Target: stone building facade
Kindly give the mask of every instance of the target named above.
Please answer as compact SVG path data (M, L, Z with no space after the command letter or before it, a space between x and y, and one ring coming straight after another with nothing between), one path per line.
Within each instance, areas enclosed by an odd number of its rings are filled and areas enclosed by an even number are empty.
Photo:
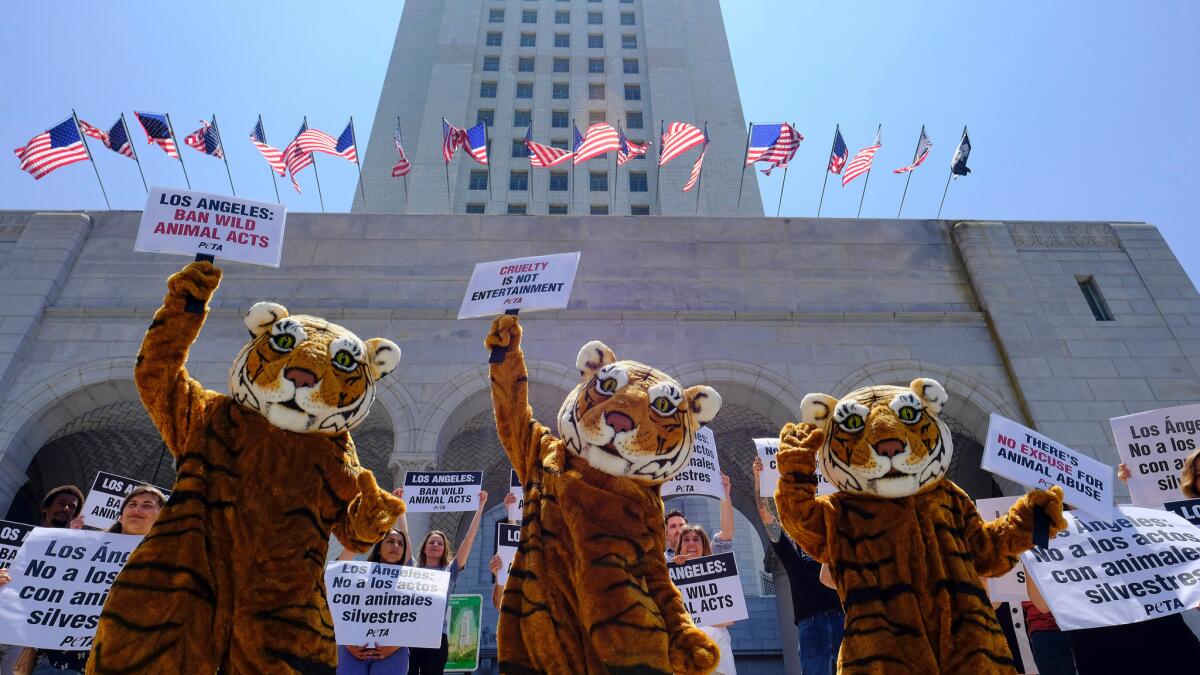
M344 324L362 337L387 336L404 350L398 370L382 382L373 412L355 435L362 459L390 487L409 469L482 469L490 495L489 512L459 591L490 592L487 568L509 469L492 428L484 338L487 320L454 320L474 262L554 252L583 251L570 309L522 315L535 414L548 423L576 379L575 354L586 341L601 338L623 356L655 364L689 385L705 383L720 391L726 404L713 424L723 468L733 478L737 525L735 544L753 617L732 630L742 672L794 672L795 638L785 584L755 513L750 482L754 437L771 435L798 416L800 399L811 390L840 395L865 384L906 383L918 375L939 379L951 395L945 411L958 448L952 474L974 497L1017 491L1017 485L997 484L977 467L989 412L999 412L1111 464L1117 461L1106 421L1112 416L1200 400L1200 298L1156 228L1145 224L733 218L291 214L280 269L229 263L210 318L190 356L190 372L210 388L225 392L229 364L246 337L240 317L255 301L270 300ZM98 468L170 486L172 462L137 399L131 371L141 337L164 292L164 279L187 261L183 257L133 253L137 212L0 212L0 506L11 519L32 521L42 491L64 482L88 486ZM461 533L468 520L456 516L412 517L414 533L433 526ZM716 503L693 497L683 504L694 520L716 526Z

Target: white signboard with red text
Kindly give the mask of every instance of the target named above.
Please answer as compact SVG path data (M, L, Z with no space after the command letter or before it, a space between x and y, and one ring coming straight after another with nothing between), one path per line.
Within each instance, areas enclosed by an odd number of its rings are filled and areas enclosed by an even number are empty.
M580 252L566 253L480 263L476 265L461 305L458 319L490 316L504 313L509 310L536 310L567 308L580 257Z
M155 187L150 190L140 221L134 251L190 255L205 254L221 259L275 267L280 265L287 207L280 204L258 202L235 197L170 188Z

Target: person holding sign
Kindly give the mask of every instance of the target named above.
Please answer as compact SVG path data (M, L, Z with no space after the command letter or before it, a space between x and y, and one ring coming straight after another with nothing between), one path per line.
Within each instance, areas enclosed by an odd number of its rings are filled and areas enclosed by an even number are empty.
M702 525L687 525L681 530L679 549L674 561L678 566L696 558L713 555L715 551ZM720 649L720 658L713 675L736 675L732 643L728 627L736 622L729 622L708 626L701 626L700 630L707 634ZM727 482L728 477L723 476Z
M732 551L735 522L731 494L731 482L728 476L722 472L721 479L723 497L720 503L720 521L721 529L713 537L711 541L711 547L716 554L726 553ZM684 528L689 525L687 518L681 511L672 510L665 516L665 523L668 546L665 552L666 559L681 564L677 551L680 547L679 540Z
M1200 498L1200 448L1187 455L1181 467L1179 477L1179 491L1187 498ZM1127 485L1132 474L1127 464L1121 462L1117 467L1117 477Z
M405 647L364 645L360 646L346 645L338 645L338 675L406 675L409 668L409 648ZM384 539L373 546L366 559L368 563L380 563L392 565L404 565L409 563L410 557L407 534L400 529L394 528L388 532Z

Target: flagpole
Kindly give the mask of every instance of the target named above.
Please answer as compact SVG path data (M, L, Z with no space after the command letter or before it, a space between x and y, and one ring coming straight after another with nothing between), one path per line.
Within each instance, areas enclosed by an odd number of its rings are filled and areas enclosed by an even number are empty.
M616 158L612 159L613 173L613 184L610 190L610 215L615 215L615 210L617 201L616 196L617 191L619 188L619 164L616 163ZM621 123L619 120L618 124L619 132L620 135ZM619 146L617 153L619 156Z
M444 168L446 180L446 190L448 206L448 213L453 213L453 206L450 188L448 169L449 160L447 158L444 162ZM443 117L443 133L444 135L443 144L446 144L446 136L448 123L445 117Z
M408 195L407 172L402 177L404 186L406 203L405 204L405 212L407 212L408 201L409 197ZM402 136L402 132L400 124L400 118L397 114L397 134L400 139L402 148L403 143Z
M353 118L351 114L350 119L350 126L352 139L356 152L356 165L358 169L358 185L360 193L362 197L363 205L363 211L367 212L367 204L365 194L365 190L363 184L361 168L361 160L358 151L356 134L353 123Z
M869 181L869 177L873 168L873 156L872 158L871 165L868 170L864 180L864 185L860 199L860 203L856 217L857 218L861 217L861 211L865 198L865 194ZM877 139L881 131L881 123L877 128Z
M281 200L278 189L275 170L268 161L268 168L271 175L276 196L277 202L281 204ZM261 113L258 116L259 127L263 129L263 144L267 143L265 132L265 127L262 122Z
M785 169L782 180L777 208L777 212L776 217L779 217L781 212L782 198L784 193L784 189L786 185L786 181L788 174L788 170L790 167L790 161L785 167ZM791 123L793 128L794 130L794 123Z
M571 144L573 152L571 160L570 181L570 205L567 213L572 213L574 206L576 157L575 150L575 140L574 135L577 130L575 118L572 117L571 124Z
M703 165L701 165L700 170L697 176L695 213L698 215L700 200L700 196L703 184ZM709 138L707 132L707 120L704 123L704 130L705 142L702 151L702 156L706 153L709 141Z
M952 162L950 173L947 178L942 198L939 207L936 218L939 219L943 208L951 179L954 175L953 170L954 166ZM965 136L967 131L966 125L964 125L963 133L960 139L960 143L958 147L961 148L962 144L962 140Z
M741 179L739 184L739 188L736 211L740 212L740 205L742 198L742 192L744 185L745 170L747 165L745 159L748 154L748 150L751 138L753 123L751 122L748 126L748 130L746 142L746 147L743 155L742 162Z
M135 144L132 139L129 128L125 120L123 112L120 115L121 122L125 132L127 142L129 143L130 149L136 164L137 164L142 181L147 194L148 194L148 187L140 161L136 153Z
M169 113L164 113L164 117L167 122L169 132L175 145L177 156L180 162L188 189L191 190L190 180L187 174L185 165L182 158L181 144L179 142L173 130L173 126L169 117Z
M816 217L820 218L820 214L823 204L823 198L827 185L829 170L829 162L831 161L837 137L840 132L840 123L835 124L835 134L831 143L831 148L824 171L823 187L821 193Z
M902 198L897 213L897 219L900 217L913 170L910 168L906 173L908 174L904 190L902 194ZM923 125L921 129L921 135L919 136L917 145L914 151L913 163L915 163L920 146L920 139L924 136L925 126Z
M315 159L315 153L310 152L309 154L314 170L314 176L316 183L321 207L323 214L325 210L323 199L323 196L319 181L319 176ZM304 115L304 123L305 129L308 129L307 121L307 117Z
M219 130L219 126L215 117L215 112L212 115L213 126L216 131L218 138L218 144L222 151L222 159L224 160L231 189L231 194L236 197L236 194L228 161L226 150L223 145L223 138Z
M72 108L72 116L80 141L83 145L88 158L92 164L100 188L108 209L111 210L111 204L108 198L93 157L90 152L85 136L82 132L76 112Z
M661 174L661 160L665 120L660 119L660 143L658 149L658 159L656 173L656 190L655 199L660 215L663 213L660 194Z
M488 131L488 127L485 122L485 150L488 155L487 171L488 181L488 206L490 206L493 199L493 182L491 179L491 162L492 156ZM487 207L485 207L485 214L487 211Z

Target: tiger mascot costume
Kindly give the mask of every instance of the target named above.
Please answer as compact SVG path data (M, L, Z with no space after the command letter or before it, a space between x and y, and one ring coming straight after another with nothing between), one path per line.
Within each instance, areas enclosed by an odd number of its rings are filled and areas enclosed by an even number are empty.
M244 320L251 336L229 374L232 397L204 389L184 368L189 348L200 331L222 273L209 262L193 262L167 280L168 292L146 333L133 370L140 397L174 457L178 471L171 498L114 583L103 609L86 672L96 674L335 673L337 660L333 626L325 598L323 575L330 531L349 549L361 552L383 537L404 509L403 502L377 487L373 474L360 465L348 430L365 417L374 398L375 381L397 367L400 351L393 342L379 338L364 342L344 328L310 316L291 316L277 303L256 303ZM203 307L201 314L185 311L189 299Z
M689 462L698 425L712 420L722 404L718 393L706 385L685 389L664 373L635 361L617 360L612 350L597 340L584 345L576 361L583 380L565 400L558 415L559 439L534 419L528 401L528 374L520 344L522 332L515 315L504 315L494 321L484 345L505 350L503 361L489 367L498 436L524 488L523 521L519 545L504 592L497 635L499 668L501 673L624 673L697 675L710 672L718 662L718 647L694 625L667 571L661 485Z
M1015 673L1011 655L981 577L997 577L1012 569L1020 553L1031 548L1035 507L1043 508L1051 519L1051 536L1067 526L1062 516L1062 489L1032 490L996 521L984 522L968 495L945 476L953 451L950 431L939 416L948 394L935 380L918 378L907 387L876 386L859 389L838 400L823 394L808 394L802 401L803 424L787 424L782 430L777 458L781 479L775 495L783 528L804 550L831 570L846 616L838 669L843 675L933 673L975 675ZM822 473L840 492L818 497L815 464L819 457Z

